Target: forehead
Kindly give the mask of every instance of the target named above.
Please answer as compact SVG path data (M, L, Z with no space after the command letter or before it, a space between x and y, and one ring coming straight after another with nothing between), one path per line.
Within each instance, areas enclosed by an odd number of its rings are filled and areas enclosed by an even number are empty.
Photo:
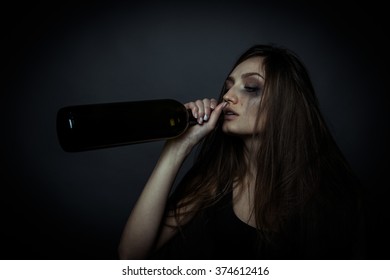
M258 56L256 57L252 57L242 62L234 68L231 74L231 76L240 76L245 73L251 72L255 72L260 74L260 75L264 77L263 61L263 57Z

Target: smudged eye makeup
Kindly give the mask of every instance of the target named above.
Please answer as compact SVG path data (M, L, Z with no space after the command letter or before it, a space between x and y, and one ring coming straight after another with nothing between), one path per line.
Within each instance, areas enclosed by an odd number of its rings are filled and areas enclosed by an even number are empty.
M260 94L262 90L262 84L260 80L260 77L254 74L252 75L247 77L242 80L244 89L247 93Z
M262 89L261 85L252 84L248 84L243 86L243 90L248 93L252 93L259 94L261 93ZM234 86L232 85L231 85L225 84L225 88L224 93L226 93Z
M261 87L256 85L246 85L248 86L244 86L245 91L249 93L253 93L260 94L261 92Z

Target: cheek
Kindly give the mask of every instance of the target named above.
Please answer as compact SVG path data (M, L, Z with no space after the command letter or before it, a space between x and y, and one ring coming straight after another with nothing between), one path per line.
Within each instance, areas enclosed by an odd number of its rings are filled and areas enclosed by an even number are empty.
M245 109L245 110L250 117L251 118L256 119L258 114L260 103L260 99L258 98L254 99L252 99L248 100L247 105Z
M264 111L260 113L259 120L257 126L257 131L259 132L263 132L264 130L267 119L267 115Z
M264 126L265 121L265 117L263 113L259 116L258 117L259 112L260 102L260 98L252 100L248 103L248 107L246 109L248 120L248 122L256 132L260 132Z

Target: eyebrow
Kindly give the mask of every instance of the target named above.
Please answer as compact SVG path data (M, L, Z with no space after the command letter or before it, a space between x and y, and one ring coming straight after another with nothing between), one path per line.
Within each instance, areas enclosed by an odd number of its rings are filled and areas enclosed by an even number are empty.
M249 73L245 73L241 75L241 78L246 78L250 76L254 76L255 75L260 77L264 80L265 80L263 76L256 72L247 72ZM229 81L234 81L234 78L231 76L230 76L226 79Z
M256 75L262 78L263 80L264 78L264 77L258 73L256 72L250 72L248 73L241 74L243 75L240 77L245 78L251 76Z

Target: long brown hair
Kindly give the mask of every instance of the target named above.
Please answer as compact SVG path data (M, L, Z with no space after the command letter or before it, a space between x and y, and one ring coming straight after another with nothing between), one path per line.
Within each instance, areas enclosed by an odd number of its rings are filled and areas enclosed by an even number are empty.
M257 228L267 236L283 231L293 220L303 224L310 220L310 227L314 227L322 207L339 200L340 204L349 204L344 199L354 191L350 183L354 175L333 138L320 111L318 101L308 72L296 54L287 49L270 45L255 45L242 54L232 68L251 57L262 56L265 78L262 101L259 108L258 117L265 111L266 119L261 134L252 135L260 138L261 146L257 147L249 163L256 165L257 175L255 183L254 211ZM242 181L248 167L248 162L244 158L244 147L242 139L222 133L220 121L214 131L204 138L201 144L194 164L178 185L170 200L170 204L177 218L188 213L182 210L199 211L212 205L232 189L234 179ZM224 85L219 99L220 103L225 92Z

